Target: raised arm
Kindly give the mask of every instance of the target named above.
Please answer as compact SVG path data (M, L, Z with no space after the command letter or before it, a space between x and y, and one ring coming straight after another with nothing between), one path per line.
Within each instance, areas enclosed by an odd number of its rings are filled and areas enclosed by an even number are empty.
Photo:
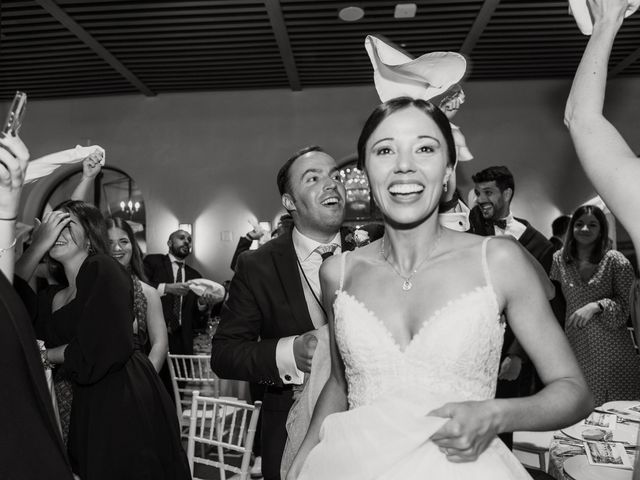
M588 0L594 22L593 33L588 43L575 76L565 111L565 123L568 127L579 159L590 180L607 205L628 231L636 248L640 248L640 225L637 221L636 213L640 206L640 190L636 185L636 179L640 177L640 161L616 129L603 115L603 107L606 84L608 62L615 37L622 24L625 11L628 5L628 0Z
M323 421L330 414L347 410L347 387L344 375L344 365L338 351L335 336L335 330L333 308L333 303L335 299L335 292L338 287L340 271L340 257L336 256L324 262L320 271L321 288L323 293L323 304L328 318L330 350L331 358L331 373L318 398L307 433L287 475L287 480L293 480L297 478L306 458L315 445L319 444L319 432Z
M16 239L15 225L18 213L19 202L29 155L28 150L19 137L9 135L0 137L0 270L11 282L13 278L15 254L15 245Z
M80 181L74 190L71 196L71 200L78 200L90 203L92 203L92 199L89 199L89 195L90 189L93 184L96 177L101 172L101 166L102 154L98 152L94 152L83 160L83 173Z

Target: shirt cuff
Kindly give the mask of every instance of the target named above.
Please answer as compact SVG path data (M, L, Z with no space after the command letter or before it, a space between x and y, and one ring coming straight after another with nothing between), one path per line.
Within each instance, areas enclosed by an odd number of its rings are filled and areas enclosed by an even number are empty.
M157 289L158 292L160 296L164 296L165 294L165 283L159 283Z
M297 368L293 351L293 343L297 336L292 336L279 339L276 348L276 363L281 380L285 384L292 384L299 385L303 383L304 379L304 373Z

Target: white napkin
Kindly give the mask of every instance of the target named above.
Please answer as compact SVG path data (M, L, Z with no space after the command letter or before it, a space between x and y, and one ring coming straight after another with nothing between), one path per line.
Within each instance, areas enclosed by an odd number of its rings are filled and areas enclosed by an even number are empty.
M190 290L194 292L196 295L201 296L208 291L214 295L214 301L215 303L219 302L223 300L225 295L225 287L218 283L204 278L194 279L188 281Z
M396 49L377 37L369 35L365 40L365 46L374 69L374 80L376 88L382 102L401 96L406 96L428 100L443 93L462 79L466 70L466 60L464 56L454 52L432 52L413 59L401 51Z
M587 0L569 0L569 13L573 15L580 30L585 35L591 35L593 28L593 21L587 4ZM625 13L625 18L628 17L636 11L640 6L640 0L628 0L628 7Z
M50 174L62 165L71 164L80 162L93 153L97 152L102 154L101 165L105 164L105 150L101 147L96 145L92 146L84 147L78 145L75 148L47 155L32 161L28 163L25 175L25 184L35 181L40 178Z
M464 56L454 52L432 52L413 59L401 51L393 47L377 37L369 35L365 40L365 46L374 70L374 83L379 96L382 102L398 97L405 96L416 99L429 100L444 93L461 80L466 71L466 60ZM473 156L467 146L465 138L458 126L451 124L457 152L457 160L462 161L472 160Z

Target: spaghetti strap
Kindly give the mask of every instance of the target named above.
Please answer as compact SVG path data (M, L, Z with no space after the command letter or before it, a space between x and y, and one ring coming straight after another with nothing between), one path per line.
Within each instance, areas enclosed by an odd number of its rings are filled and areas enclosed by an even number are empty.
M482 265L485 281L487 286L489 286L493 291L493 286L491 280L486 253L488 241L493 237L486 237L482 243Z
M344 279L345 275L345 262L346 256L350 252L346 251L341 254L340 259L341 265L340 278L339 287L339 291L343 290Z

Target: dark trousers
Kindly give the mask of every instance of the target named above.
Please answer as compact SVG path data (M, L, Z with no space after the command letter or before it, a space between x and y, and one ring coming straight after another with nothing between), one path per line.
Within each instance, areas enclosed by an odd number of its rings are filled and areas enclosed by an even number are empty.
M255 457L261 456L261 450L262 421L263 415L259 415L258 420L253 447L253 453ZM250 394L251 398L251 402L255 403L257 401L263 401L265 391L265 387L263 385L254 383L250 383L249 386Z
M280 468L284 449L287 437L286 426L286 420L288 415L288 411L272 410L267 409L263 407L261 415L263 419L261 439L262 461L262 471L264 480L280 480Z

